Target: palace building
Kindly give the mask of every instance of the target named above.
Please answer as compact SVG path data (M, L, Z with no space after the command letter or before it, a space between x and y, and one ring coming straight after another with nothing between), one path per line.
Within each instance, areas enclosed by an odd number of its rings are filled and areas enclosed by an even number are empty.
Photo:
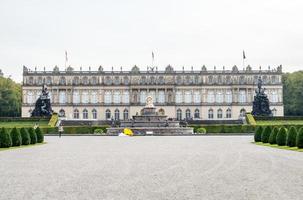
M106 71L100 66L98 70L81 71L75 71L71 66L61 72L57 66L51 71L44 71L31 70L23 66L22 105L22 117L29 117L32 111L35 107L35 102L41 93L43 84L47 87L51 98L51 102L53 110L66 119L126 120L139 113L143 106L145 105L146 97L151 96L159 114L180 120L186 119L217 120L223 120L238 119L244 116L246 112L252 112L252 104L259 77L261 77L265 91L268 96L270 103L270 108L274 116L284 116L283 102L282 65L274 69L260 70L262 69L254 70L249 66L241 70L235 66L230 70L216 70L216 68L209 70L204 66L199 70L176 70L170 65L163 70L160 70L156 67L148 67L146 71L141 71L136 65L129 71L113 71Z

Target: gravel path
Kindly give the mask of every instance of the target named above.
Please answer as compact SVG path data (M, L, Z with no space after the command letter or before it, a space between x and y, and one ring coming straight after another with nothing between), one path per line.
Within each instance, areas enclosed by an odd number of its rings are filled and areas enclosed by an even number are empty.
M0 200L18 199L22 200L33 199L39 200L50 199L82 199L167 199L237 199L241 200L246 199L303 199L303 153L276 149L251 144L253 137L249 136L242 136L160 137L91 137L83 136L79 137L67 136L60 139L56 137L45 137L48 144L27 148L5 151L0 151Z

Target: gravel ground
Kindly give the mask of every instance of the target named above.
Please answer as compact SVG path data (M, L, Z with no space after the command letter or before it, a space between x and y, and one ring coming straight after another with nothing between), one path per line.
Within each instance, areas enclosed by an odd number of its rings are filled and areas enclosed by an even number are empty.
M82 199L168 199L237 199L241 200L246 199L303 199L303 153L283 150L260 146L252 144L253 136L231 136L147 137L89 137L85 136L77 137L69 136L60 138L51 136L46 138L47 144L33 147L6 151L0 151L0 200L17 199L23 200L32 199L40 200L49 199Z

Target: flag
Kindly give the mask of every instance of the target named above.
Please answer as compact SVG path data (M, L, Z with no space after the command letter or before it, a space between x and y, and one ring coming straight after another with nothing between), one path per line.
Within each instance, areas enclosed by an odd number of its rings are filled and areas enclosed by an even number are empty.
M152 60L154 60L154 52L152 52Z
M65 52L65 61L67 62L68 61L67 52L66 50Z
M245 52L243 49L243 59L246 59Z

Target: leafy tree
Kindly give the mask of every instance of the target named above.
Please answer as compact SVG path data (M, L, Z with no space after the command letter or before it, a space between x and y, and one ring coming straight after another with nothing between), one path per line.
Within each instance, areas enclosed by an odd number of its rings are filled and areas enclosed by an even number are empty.
M22 141L22 145L29 145L31 143L30 136L28 132L25 128L21 128L20 130Z
M255 142L261 142L261 138L263 130L263 129L261 126L257 128L255 132L254 138Z
M265 127L265 128L262 133L261 137L261 141L264 143L268 143L270 135L272 131L270 126L269 126Z
M287 133L287 129L285 127L281 127L279 131L276 138L277 144L280 146L285 146L286 144Z
M14 127L11 131L10 133L12 141L12 146L20 146L22 144L22 140L20 132L15 128L17 127Z
M295 147L296 146L296 142L297 132L296 128L292 126L292 128L291 126L288 132L287 141L287 146L291 147Z
M12 145L12 140L10 135L5 128L2 128L0 131L0 148L4 148L11 147Z
M276 141L276 137L279 131L279 128L278 127L274 127L272 130L272 131L269 138L269 143L272 144L276 144L277 142Z
M297 135L296 142L297 147L299 148L303 148L303 126L299 131Z
M39 143L43 143L44 139L44 135L39 127L38 126L35 130L37 137L37 142Z
M30 136L31 144L36 144L37 142L37 136L35 130L33 128L29 128L28 131Z

